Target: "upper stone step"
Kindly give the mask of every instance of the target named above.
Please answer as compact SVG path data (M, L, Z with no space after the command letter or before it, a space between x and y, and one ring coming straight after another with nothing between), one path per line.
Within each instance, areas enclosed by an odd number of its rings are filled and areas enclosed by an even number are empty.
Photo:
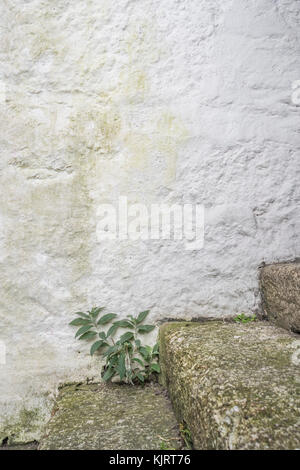
M263 303L263 307L265 314L270 321L284 328L294 332L300 333L300 263L283 263L281 264L275 264L266 266L261 270L260 283Z

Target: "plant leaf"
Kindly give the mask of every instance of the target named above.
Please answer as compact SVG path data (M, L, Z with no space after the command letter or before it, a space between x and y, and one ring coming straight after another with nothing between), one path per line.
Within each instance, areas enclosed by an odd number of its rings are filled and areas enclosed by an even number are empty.
M83 334L92 328L92 327L91 323L90 325L83 326L76 332L75 337L75 338Z
M83 312L76 312L75 315L77 315L83 318L90 320L90 319L89 315L88 315Z
M118 362L117 370L119 374L121 380L125 377L126 373L125 360L125 354L123 353L121 353L119 357Z
M90 320L82 318L77 318L75 319L68 324L74 326L86 325L90 323Z
M160 373L160 365L156 363L152 363L151 366L151 370L156 371L154 372Z
M137 324L139 324L143 322L147 316L149 314L150 310L145 310L147 311L140 312L136 320Z
M115 370L112 368L108 368L105 372L102 378L105 381L109 381L115 373Z
M103 355L104 357L107 356L112 355L110 354L117 353L119 350L119 345L117 344L113 346L110 346L107 350Z
M117 316L117 315L113 313L108 313L110 314L107 314L101 317L98 321L97 325L104 325L108 323Z
M118 325L114 324L109 328L109 330L107 332L106 336L109 337L109 336L113 336L116 331L117 331L118 327Z
M106 364L109 368L110 367L117 365L118 361L118 353L114 354L115 355L108 357L110 358L107 358Z
M96 319L99 314L102 310L104 310L105 307L94 307L90 312L90 316L94 319Z
M144 364L142 360L136 357L131 360L137 362L143 367L144 367Z
M90 339L97 335L97 333L93 331L89 331L85 333L79 337L79 340L86 339Z
M114 324L118 326L118 327L127 328L131 328L131 329L135 326L128 320L121 320L114 323Z
M133 339L134 338L134 334L131 332L127 332L125 333L121 336L119 342L120 340L120 344L122 344Z
M155 327L155 325L142 325L140 326L139 326L137 330L139 334L140 333L147 333L152 331Z
M144 377L141 373L137 373L136 375L139 380L143 383L144 381Z
M142 346L139 348L139 352L146 361L149 358L150 354L149 348Z
M92 355L99 349L106 344L103 342L105 341L99 340L97 341L91 346L90 353Z

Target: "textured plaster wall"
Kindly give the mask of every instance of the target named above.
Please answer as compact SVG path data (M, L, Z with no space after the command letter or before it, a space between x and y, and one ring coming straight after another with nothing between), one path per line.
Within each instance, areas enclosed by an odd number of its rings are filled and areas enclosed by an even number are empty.
M151 320L174 317L187 319L204 316L226 316L255 310L259 305L257 271L259 263L295 258L299 252L297 205L299 190L300 109L291 99L293 81L300 79L300 2L296 0L73 0L1 0L0 57L1 102L0 173L1 197L0 224L0 339L7 347L6 365L0 364L0 412L3 434L13 433L20 439L38 437L38 424L47 418L52 395L60 383L99 375L98 367L88 357L87 348L73 340L74 332L67 324L76 310L99 304L123 314L151 308ZM201 251L186 251L181 241L96 241L96 213L99 203L117 203L119 195L127 195L129 203L200 203L206 206L205 244ZM16 426L22 423L23 432Z

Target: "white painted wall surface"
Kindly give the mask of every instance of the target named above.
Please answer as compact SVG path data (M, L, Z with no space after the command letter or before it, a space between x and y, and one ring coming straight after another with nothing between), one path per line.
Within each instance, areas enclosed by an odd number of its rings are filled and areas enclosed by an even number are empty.
M88 357L88 347L74 340L74 330L68 326L74 311L97 305L106 305L109 310L123 315L151 308L151 321L167 318L187 319L208 316L229 316L254 310L259 306L257 271L259 263L291 259L299 255L299 215L296 208L299 189L300 109L292 87L300 77L300 0L75 0L1 0L0 99L1 126L0 159L1 206L0 215L0 341L6 345L6 364L0 363L0 409L2 436L14 432L17 440L39 437L38 424L48 417L51 398L59 383L99 376L98 366ZM185 251L182 241L98 241L96 236L97 206L103 202L116 204L120 195L127 195L129 203L200 203L206 207L205 242L201 251ZM21 433L16 426L20 421L27 424Z

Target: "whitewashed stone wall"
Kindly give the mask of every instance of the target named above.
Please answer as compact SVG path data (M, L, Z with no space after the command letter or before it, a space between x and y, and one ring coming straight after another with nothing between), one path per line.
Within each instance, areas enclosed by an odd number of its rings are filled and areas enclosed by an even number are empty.
M74 332L68 325L74 311L96 305L106 305L109 310L125 314L151 308L152 321L170 317L186 319L207 316L228 316L257 309L259 305L257 271L259 263L291 259L299 255L297 204L299 189L300 108L292 97L294 82L300 79L300 0L8 0L1 2L0 101L1 125L0 297L1 321L0 340L6 347L6 364L0 361L1 437L13 432L18 440L39 437L39 423L47 419L52 397L59 383L99 376L99 369L88 357L87 348L74 340ZM129 203L200 203L206 206L205 244L201 251L186 251L181 241L96 241L97 206L102 202L117 203L120 195L127 195Z

